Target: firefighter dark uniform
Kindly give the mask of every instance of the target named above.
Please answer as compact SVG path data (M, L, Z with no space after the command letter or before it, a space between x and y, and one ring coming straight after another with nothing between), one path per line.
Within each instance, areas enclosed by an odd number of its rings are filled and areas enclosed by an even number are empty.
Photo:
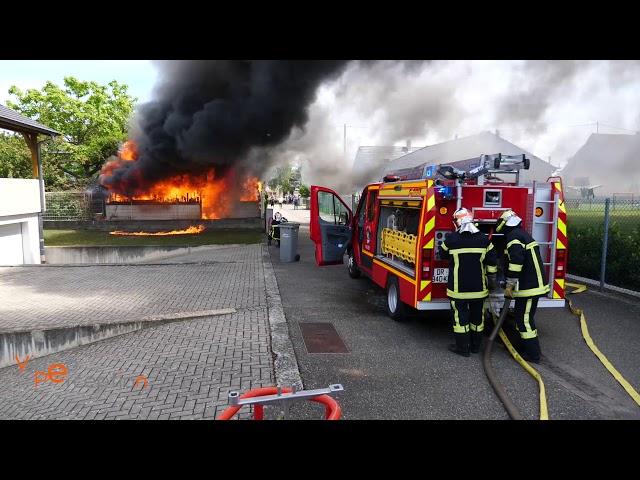
M473 227L473 230L451 232L440 245L440 254L441 258L449 261L449 270L447 294L451 303L453 319L453 329L456 345L449 348L454 352L468 357L470 351L475 353L479 351L484 325L484 302L489 293L487 278L486 274L495 275L497 268L497 259L494 247L485 234Z
M504 235L505 250L508 262L507 269L507 287L505 291L505 296L512 296L515 300L515 312L516 327L520 335L522 356L526 360L538 363L540 359L540 347L534 318L539 297L547 294L550 289L537 243L530 234L523 229L521 219L511 211L506 211L500 218L496 232L503 231Z

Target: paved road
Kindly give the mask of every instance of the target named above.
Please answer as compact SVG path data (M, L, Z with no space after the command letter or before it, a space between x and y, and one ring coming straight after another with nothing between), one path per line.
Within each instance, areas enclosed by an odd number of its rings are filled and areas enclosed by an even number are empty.
M227 406L227 392L274 384L274 379L263 265L262 245L247 245L213 249L167 260L163 264L126 266L42 267L0 269L0 328L12 330L136 319L146 315L234 307L237 313L176 322L146 329L29 361L22 372L17 365L0 369L0 419L111 419L169 419L213 418ZM69 372L62 383L45 382L35 386L34 375L36 371L45 371L54 363L63 363ZM143 374L149 382L146 389L140 383L134 388L135 378Z
M468 359L449 353L445 347L453 341L447 314L414 315L405 322L396 323L385 315L383 292L367 279L352 280L348 277L345 266L316 267L312 244L308 238L308 228L302 226L299 239L301 262L280 264L275 246L270 247L274 266L305 388L321 388L333 383L342 383L346 390L340 396L345 418L356 419L507 419L506 413L486 380L479 354ZM543 353L546 357L539 369L545 379L550 417L556 419L640 418L640 410L598 361L581 338L577 319L565 311L542 309L537 318ZM635 387L640 388L640 364L637 360L640 331L637 303L616 303L615 297L586 293L576 297L576 304L585 307L594 340ZM501 347L495 349L493 362L498 375L526 419L535 419L539 416L537 383ZM299 328L302 322L332 322L350 351L345 354L308 354ZM304 405L293 410L294 414L307 418L320 418L322 411Z
M241 308L265 304L261 244L210 249L147 264L99 266L66 266L0 267L0 331L24 330L28 328L46 328L136 320L150 315L231 307Z

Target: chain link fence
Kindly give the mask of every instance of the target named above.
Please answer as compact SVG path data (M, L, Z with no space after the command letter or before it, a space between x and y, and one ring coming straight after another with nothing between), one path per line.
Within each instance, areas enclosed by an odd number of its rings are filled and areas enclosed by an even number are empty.
M45 196L46 210L43 215L43 220L62 221L93 220L97 214L104 214L104 201L102 197L94 197L90 192L78 192L66 191L64 192L45 192Z
M610 197L598 197L587 199L566 199L569 247L569 256L568 273L599 281L601 286L608 285L640 292L640 195L616 194Z

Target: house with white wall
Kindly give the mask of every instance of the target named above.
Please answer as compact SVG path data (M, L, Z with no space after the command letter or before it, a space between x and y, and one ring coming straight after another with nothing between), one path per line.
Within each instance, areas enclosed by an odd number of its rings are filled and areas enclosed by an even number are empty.
M44 184L42 172L42 164L40 156L40 146L43 136L52 137L59 133L0 104L0 129L9 130L22 135L31 153L33 178L24 179L20 178L0 178L0 265L41 264L44 260L44 244L41 214L45 210L44 193Z

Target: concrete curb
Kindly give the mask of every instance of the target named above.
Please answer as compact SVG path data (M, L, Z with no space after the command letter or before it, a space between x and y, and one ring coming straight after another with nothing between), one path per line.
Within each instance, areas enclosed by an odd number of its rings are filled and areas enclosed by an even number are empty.
M193 246L175 247L180 249L180 251L169 252L152 258L139 258L141 259L125 262L91 262L83 263L79 262L67 263L22 264L14 265L0 265L0 268L14 268L18 269L33 268L77 267L114 266L141 266L174 265L204 265L224 263L239 263L235 261L181 261L169 262L165 261L173 258L187 255L193 253L218 250L228 248L234 248L243 247L249 245L257 245L257 242L252 244L224 244ZM120 249L133 248L137 247L103 247L99 246L91 247L45 247L45 249L53 249L51 248L65 249L104 248ZM157 248L155 247L145 247L148 248Z
M144 329L185 320L236 313L236 308L225 308L225 309L182 312L149 316L141 319L117 322L107 322L90 325L80 325L50 328L34 328L30 330L0 332L0 368L17 364L16 355L21 361L28 356L32 359L41 357L73 348Z
M604 287L604 291L622 294L634 297L637 299L640 298L640 292L610 285L605 282ZM568 280L583 283L590 286L599 288L600 284L599 281L586 278L570 274L567 274L566 276Z
M179 257L198 252L205 252L238 247L246 244L209 244L211 245L181 246L52 246L45 247L45 255L48 263L37 266L99 265L137 265Z
M265 288L271 337L271 347L273 354L276 385L283 387L290 387L294 386L299 390L304 388L296 356L289 333L288 324L284 313L277 281L268 249L263 243L262 248L263 265L265 280Z

